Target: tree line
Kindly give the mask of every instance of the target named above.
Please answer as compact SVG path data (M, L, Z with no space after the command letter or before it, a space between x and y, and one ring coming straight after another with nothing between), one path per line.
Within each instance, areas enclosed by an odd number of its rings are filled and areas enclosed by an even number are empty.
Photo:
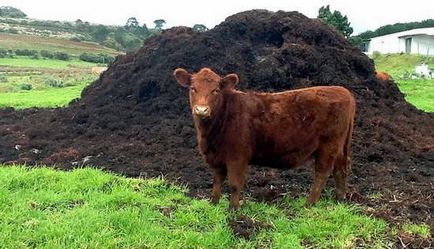
M428 19L420 22L416 22L398 23L386 25L380 27L373 31L369 30L361 33L358 36L363 39L369 39L374 37L381 36L394 33L420 28L425 28L434 27L434 19Z
M56 51L40 50L40 51L28 49L18 49L14 50L8 49L10 50L0 48L0 58L13 58L16 56L24 56L29 57L33 59L40 59L40 58L61 60L65 61L69 61L73 56L69 55L68 53ZM102 64L109 64L115 60L115 57L111 55L103 53L92 53L84 52L78 56L78 59L83 61Z

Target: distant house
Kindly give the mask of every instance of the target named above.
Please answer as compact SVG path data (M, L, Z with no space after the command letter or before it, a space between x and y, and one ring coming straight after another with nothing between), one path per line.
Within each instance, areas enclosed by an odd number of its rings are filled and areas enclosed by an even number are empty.
M375 50L383 54L392 53L403 53L434 56L434 27L430 28L426 28L414 29L395 33L371 38L363 44L362 49L366 54L372 55Z

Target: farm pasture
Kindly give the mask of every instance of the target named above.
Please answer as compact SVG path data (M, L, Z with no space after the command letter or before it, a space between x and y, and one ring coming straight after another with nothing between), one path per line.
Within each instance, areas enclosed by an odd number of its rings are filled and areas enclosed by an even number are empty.
M434 174L432 166L433 144L432 114L423 112L408 104L394 82L386 85L374 78L374 64L368 58L325 25L295 12L271 12L258 10L240 13L230 17L215 29L199 34L185 27L169 29L161 35L148 40L139 51L122 56L99 78L82 93L80 101L76 101L65 108L14 111L10 108L0 109L0 162L8 164L46 165L66 170L85 165L92 166L132 177L158 178L162 175L170 182L188 186L188 196L194 197L189 204L175 203L175 208L192 210L181 222L158 223L160 229L167 229L172 233L192 229L191 236L180 233L190 247L209 242L196 231L224 231L226 238L218 243L235 247L344 247L389 247L403 244L419 247L432 245L432 188L430 180ZM220 73L238 72L240 76L240 89L274 91L317 85L340 84L353 92L357 100L357 108L350 190L346 200L351 204L334 204L329 197L334 184L327 184L325 201L309 210L300 207L311 182L312 173L308 166L294 171L252 167L249 172L244 208L234 216L225 209L219 209L228 205L225 196L223 203L215 207L208 204L207 199L211 190L210 175L198 153L186 95L175 86L171 73L179 64L191 70L204 65L214 68ZM140 224L140 211L132 215L125 213L119 216L121 229L111 223L94 230L111 234L129 234L131 238L146 241L143 231L133 230L132 224ZM56 217L81 211L83 216L98 216L99 211L83 210L90 207L79 202L48 202L43 212L54 212L51 220L56 224ZM370 227L368 235L354 234L361 227L341 224L352 224L347 211L334 213L334 208L353 209L365 219L381 219L379 226ZM122 211L142 206L143 194L136 199L123 192L128 198L113 208ZM17 224L8 229L15 231L25 226L24 233L32 234L33 228L40 229L31 222ZM155 210L160 217L173 214L172 206L163 203L161 209ZM24 191L34 191L38 189L24 180L18 181ZM74 238L92 240L87 235L92 234L77 230ZM117 243L131 246L120 237L100 243ZM48 231L56 232L55 224L47 223ZM166 238L164 231L156 234L153 238ZM345 235L344 239L333 233L326 232L333 230ZM87 224L88 220L77 219L76 224ZM212 214L221 215L219 219L209 219ZM213 221L213 225L204 227L207 221ZM258 231L249 236L249 229ZM292 222L306 223L300 227ZM327 215L337 214L338 220ZM174 246L184 245L175 240ZM71 200L58 195L60 200ZM150 221L161 221L151 216ZM367 224L357 219L357 224ZM189 59L194 53L196 60ZM284 30L281 25L291 27ZM38 215L45 215L30 209ZM36 177L45 181L46 177Z
M92 73L92 68L98 64L76 60L66 61L50 59L33 59L26 57L17 57L15 58L0 58L0 107L13 107L17 109L21 109L35 107L58 107L67 105L72 100L80 97L82 89L98 78L98 75Z

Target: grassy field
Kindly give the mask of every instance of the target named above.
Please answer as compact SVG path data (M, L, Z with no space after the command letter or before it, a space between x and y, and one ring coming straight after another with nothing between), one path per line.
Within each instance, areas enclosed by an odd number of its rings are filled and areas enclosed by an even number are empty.
M97 79L98 75L92 74L91 68L98 65L94 63L90 63L77 60L64 61L51 59L33 59L26 57L17 57L13 58L0 58L0 108L5 107L13 107L17 109L21 109L35 107L57 107L64 106L73 99L80 97L81 92L84 87Z
M405 93L405 98L408 102L412 104L418 108L427 112L434 112L434 79L428 80L401 80L397 79L398 86L403 93Z
M422 110L429 112L434 112L434 79L410 79L404 76L413 73L417 64L424 62L429 65L430 68L434 68L434 57L418 56L403 54L392 54L388 55L381 55L373 57L377 71L384 71L390 74L398 85L400 89L405 95L407 101Z
M95 53L105 53L115 55L119 54L119 52L113 49L108 48L100 45L96 43L86 42L81 42L64 39L50 37L36 36L32 36L21 34L15 34L1 33L0 38L0 48L16 50L17 49L27 49L41 51L39 50L44 50L60 52L64 52L74 56L77 56L84 52Z
M48 107L52 108L65 106L72 100L80 97L83 89L87 84L81 84L62 88L49 88L41 90L22 91L14 92L8 92L0 93L0 108L10 107L14 107L16 109L25 109L35 107Z
M386 55L378 55L373 57L377 71L383 71L387 72L397 79L402 75L407 72L414 72L415 66L420 63L424 62L429 65L430 68L434 68L434 57L420 56L405 54L388 54Z
M0 242L0 248L169 248L353 248L357 246L373 248L388 247L388 227L385 222L363 215L360 207L334 203L328 197L310 210L303 208L304 198L293 200L285 199L274 205L246 201L239 212L229 212L227 199L215 207L207 201L189 198L185 194L186 188L167 183L162 179L134 179L117 176L99 170L87 168L66 172L45 168L31 169L27 167L0 165ZM232 226L244 226L241 220L249 220L255 224L250 233L250 237L240 236L233 232ZM419 226L410 226L413 232L419 233Z

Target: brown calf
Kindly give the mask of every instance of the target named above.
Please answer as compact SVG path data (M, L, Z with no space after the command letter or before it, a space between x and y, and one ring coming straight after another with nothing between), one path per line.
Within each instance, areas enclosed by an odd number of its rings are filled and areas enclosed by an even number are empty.
M247 93L235 90L235 86L238 82L238 75L230 74L222 78L208 68L204 68L195 74L189 74L186 70L178 68L173 72L178 83L185 87L190 87L190 103L197 133L199 149L214 172L212 202L217 204L221 195L221 186L227 175L231 192L230 203L231 208L239 208L240 192L244 186L246 171L249 163L260 165L291 168L302 164L311 158L315 158L315 177L306 205L309 206L318 201L320 194L332 172L336 183L336 197L341 200L345 198L346 192L346 178L349 172L351 139L355 112L355 99L347 89L338 86L322 87L317 87L274 93L261 93L251 92Z
M375 75L375 76L378 80L383 81L391 80L391 76L387 73L382 71L378 71L378 73L376 70Z

